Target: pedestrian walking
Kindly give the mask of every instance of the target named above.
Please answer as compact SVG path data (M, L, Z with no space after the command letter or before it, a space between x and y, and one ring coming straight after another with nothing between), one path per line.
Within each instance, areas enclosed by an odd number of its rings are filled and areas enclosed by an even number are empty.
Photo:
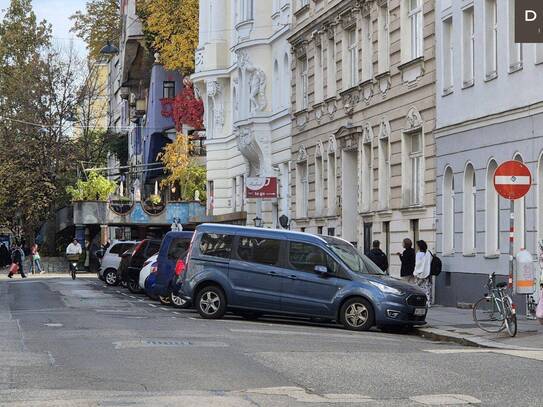
M14 245L12 253L12 265L9 272L8 277L11 278L16 272L20 273L22 278L26 278L24 271L23 265L25 256L22 248L17 245Z
M400 259L401 263L400 275L402 279L414 284L415 280L413 273L415 269L416 257L415 251L412 246L412 240L406 237L403 241L403 247L404 249L403 253L397 253Z
M11 257L10 252L6 243L0 243L0 267L4 267L10 265L11 263Z
M380 240L374 240L372 244L372 248L367 255L382 271L386 272L388 269L388 260L387 256L380 248Z
M37 244L33 244L31 248L31 258L33 269L33 273L36 272L34 273L44 274L44 271L41 264L41 258L39 252L39 248Z
M423 289L426 294L428 307L430 307L432 301L431 298L432 285L431 280L431 265L433 256L428 249L426 242L420 239L417 243L417 247L418 251L416 255L415 268L413 275L416 279L416 284Z

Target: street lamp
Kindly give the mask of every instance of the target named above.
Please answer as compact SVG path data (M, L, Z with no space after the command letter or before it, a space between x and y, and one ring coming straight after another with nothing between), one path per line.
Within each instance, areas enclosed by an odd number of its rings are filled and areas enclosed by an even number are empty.
M253 220L255 227L259 228L263 227L263 219L258 216L256 216Z
M109 41L107 41L107 44L103 47L101 48L100 53L100 54L105 55L116 55L119 53L119 49Z

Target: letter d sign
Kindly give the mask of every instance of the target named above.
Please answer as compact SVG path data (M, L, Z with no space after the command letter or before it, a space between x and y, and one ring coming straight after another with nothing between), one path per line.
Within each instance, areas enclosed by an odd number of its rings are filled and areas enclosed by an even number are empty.
M514 21L515 43L543 43L543 0L514 0Z

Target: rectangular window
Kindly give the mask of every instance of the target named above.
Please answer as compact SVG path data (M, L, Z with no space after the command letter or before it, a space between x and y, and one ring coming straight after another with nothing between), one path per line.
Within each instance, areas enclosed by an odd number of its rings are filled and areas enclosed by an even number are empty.
M167 256L171 260L176 260L185 258L190 245L191 239L189 238L181 238L177 239L173 239L170 245Z
M496 0L486 0L485 5L485 79L491 79L497 76L498 37L497 10Z
M173 81L164 81L163 84L163 98L166 99L171 99L175 98L175 82Z
M240 20L241 22L254 19L253 18L253 0L240 0Z
M242 237L240 239L237 251L238 257L244 261L268 265L275 265L279 262L279 257L281 242L280 240L258 238L256 237Z
M324 185L323 178L324 180L323 173L323 156L317 156L315 160L315 208L317 216L322 215L324 204Z
M463 10L462 44L463 48L463 87L467 87L473 85L474 81L474 18L473 7Z
M299 82L299 110L308 109L308 67L307 56L304 56L298 60Z
M232 246L233 240L233 236L224 234L204 233L200 241L200 252L202 255L229 259L231 256Z
M509 53L509 72L514 72L522 69L523 64L522 59L523 61L522 48L523 44L519 43L515 43L515 31L514 27L515 23L515 0L508 0L508 19Z
M372 78L373 72L372 73L373 61L373 49L372 45L371 24L371 20L369 15L362 18L362 81L366 81Z
M297 270L308 272L314 272L316 266L325 266L329 272L333 273L339 271L339 265L319 247L309 244L297 242L291 242L289 246L289 262Z
M358 83L358 59L357 40L356 27L347 32L347 36L348 40L347 45L349 65L349 69L350 87L356 86Z
M442 79L443 85L443 93L447 94L453 91L453 40L452 36L453 34L452 17L450 17L443 21L442 29L443 27L442 37L443 45L442 43L443 61L442 73L443 75Z
M371 210L372 193L373 183L373 175L372 160L372 146L371 142L369 143L365 143L362 145L361 156L361 172L360 176L362 184L361 193L361 197L362 211L366 212Z
M309 4L309 0L299 0L299 9L300 9L308 5Z
M323 99L324 88L323 83L323 53L322 46L315 46L315 50L314 85L314 93L315 103L320 103Z
M308 181L307 166L307 162L301 162L296 165L296 216L299 218L306 218L308 215Z
M336 214L337 196L337 183L336 176L337 178L336 163L336 157L335 153L328 154L327 167L327 195L328 215L331 216Z
M390 59L389 42L389 13L388 6L385 2L385 4L379 6L378 25L378 48L379 46L378 55L378 61L379 73L385 72L389 70Z
M336 53L335 44L335 38L333 37L328 39L327 54L327 98L335 97L337 91L336 74L336 62L335 51Z
M422 0L408 0L409 4L408 12L408 16L410 28L410 41L411 59L414 59L423 56L423 4Z
M390 169L389 138L383 138L379 140L379 181L379 209L386 209L389 207L390 195Z
M422 134L420 131L409 136L409 141L410 185L411 194L410 205L417 205L422 204L423 169L423 145Z
M212 215L215 206L214 185L214 181L210 180L207 185L207 198L208 196L207 203L208 215Z

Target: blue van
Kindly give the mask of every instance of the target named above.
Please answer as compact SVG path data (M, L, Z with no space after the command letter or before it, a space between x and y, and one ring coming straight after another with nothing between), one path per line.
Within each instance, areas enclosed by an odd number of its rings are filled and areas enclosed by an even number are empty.
M184 266L184 261L188 251L194 232L190 231L184 231L180 232L168 232L163 239L158 253L156 277L144 286L147 294L152 297L157 297L163 305L173 305L179 308L184 308L190 305L182 298L177 295L179 287L176 287L177 275L180 274Z
M351 244L339 238L287 231L225 225L204 224L197 227L189 252L186 267L178 280L181 285L180 295L186 300L192 302L202 317L208 319L221 318L227 310L253 319L263 314L281 314L334 320L344 325L347 329L360 331L367 330L374 326L402 325L412 326L425 324L427 309L427 298L422 290L403 281L388 276L365 256L360 254Z

